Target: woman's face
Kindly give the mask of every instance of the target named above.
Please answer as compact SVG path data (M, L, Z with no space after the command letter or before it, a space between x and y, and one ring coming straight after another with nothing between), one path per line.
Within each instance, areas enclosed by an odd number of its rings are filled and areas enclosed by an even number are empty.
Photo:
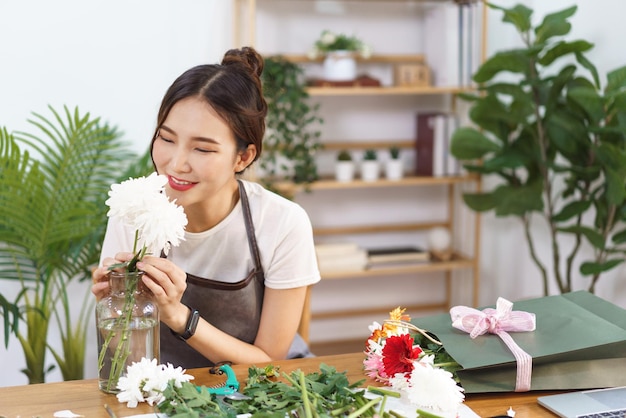
M232 192L232 184L235 180L235 173L242 170L249 163L241 159L243 154L237 152L234 135L227 124L210 105L194 96L175 103L161 127L153 146L152 157L158 173L168 176L167 195L172 199L176 199L177 203L187 209L193 205L205 203L224 192Z

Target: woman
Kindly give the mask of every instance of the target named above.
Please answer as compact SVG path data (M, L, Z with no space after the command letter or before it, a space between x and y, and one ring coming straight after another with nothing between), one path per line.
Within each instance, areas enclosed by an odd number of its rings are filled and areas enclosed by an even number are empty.
M168 177L165 193L183 207L188 218L185 240L166 255L145 257L138 267L146 273L144 280L159 307L161 322L161 362L189 368L205 366L222 361L237 363L259 363L285 358L292 344L299 341L296 333L303 307L307 287L321 280L316 261L310 220L302 207L253 183L237 179L261 155L267 105L263 97L260 76L263 69L263 59L252 47L227 51L220 65L200 65L185 72L170 86L162 101L151 146L151 156L157 172ZM99 299L108 292L107 265L130 259L134 234L110 219L103 245L101 266L93 272L93 292Z

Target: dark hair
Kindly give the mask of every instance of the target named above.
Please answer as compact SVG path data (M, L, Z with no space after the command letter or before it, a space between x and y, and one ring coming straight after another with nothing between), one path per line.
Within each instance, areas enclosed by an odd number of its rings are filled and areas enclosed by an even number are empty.
M197 97L205 100L227 123L235 135L238 150L242 151L246 149L249 144L255 144L257 152L254 162L258 159L262 151L262 142L265 130L265 117L267 113L267 105L262 92L261 76L264 64L263 59L259 53L252 47L244 47L240 49L232 49L226 52L222 60L221 64L199 65L186 71L178 77L168 89L162 100L157 119L157 125L151 143L150 149L151 153L160 128L174 105L180 100L190 97Z

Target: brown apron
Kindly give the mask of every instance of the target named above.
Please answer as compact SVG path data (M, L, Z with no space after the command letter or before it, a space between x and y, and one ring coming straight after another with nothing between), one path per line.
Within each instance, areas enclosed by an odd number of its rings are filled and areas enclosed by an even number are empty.
M201 317L219 329L232 336L250 344L254 343L259 328L264 292L264 274L260 259L247 195L242 182L238 180L240 197L249 246L255 263L255 267L244 280L234 283L226 283L187 274L187 287L181 299L182 303L198 310ZM164 364L170 363L176 367L180 366L186 369L211 366L213 363L170 332L167 326L162 326L160 335L161 355L160 362Z

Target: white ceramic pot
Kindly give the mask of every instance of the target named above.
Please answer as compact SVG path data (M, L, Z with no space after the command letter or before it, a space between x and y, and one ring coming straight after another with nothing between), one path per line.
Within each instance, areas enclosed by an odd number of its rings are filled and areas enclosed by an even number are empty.
M363 181L369 181L369 182L378 180L379 176L380 167L378 161L370 160L364 160L361 165L361 177Z
M400 180L403 176L403 161L400 159L391 159L385 162L385 175L388 180Z
M335 51L327 53L323 65L323 69L324 79L330 81L350 81L356 79L357 68L356 67L356 60L352 51Z
M355 165L353 161L337 161L335 167L335 174L337 182L349 182L354 179Z

